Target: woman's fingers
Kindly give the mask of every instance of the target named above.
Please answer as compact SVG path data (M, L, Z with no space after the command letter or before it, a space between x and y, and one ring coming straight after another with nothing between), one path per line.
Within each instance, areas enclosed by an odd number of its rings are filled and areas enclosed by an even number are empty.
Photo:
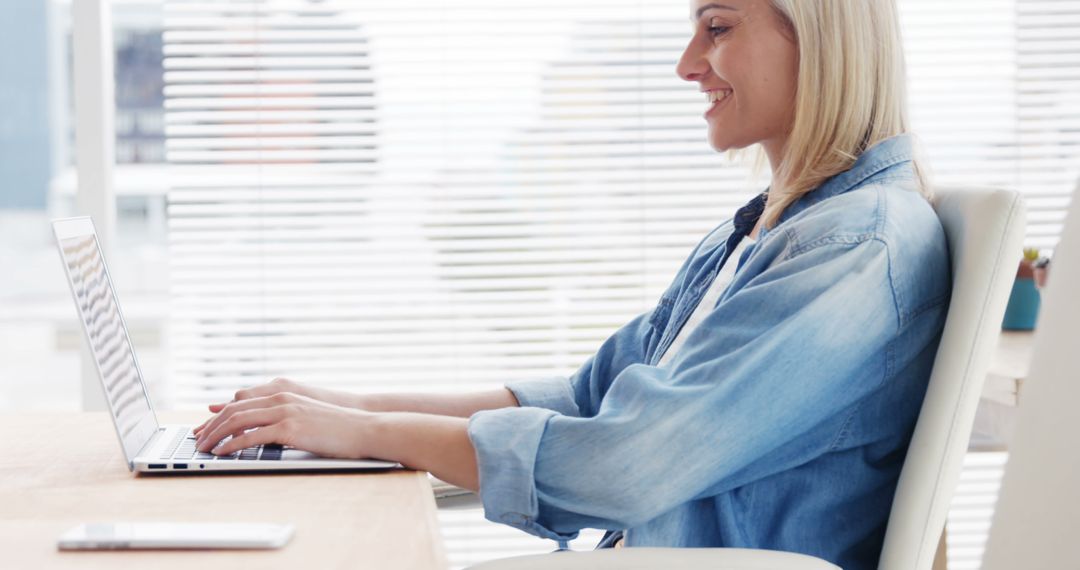
M218 414L228 406L234 403L247 400L264 397L287 392L298 392L300 389L300 385L288 379L279 377L269 382L256 386L242 389L236 392L233 400L226 402L209 404L208 408L211 413ZM203 432L207 426L214 418L211 418L192 430L197 437Z
M292 392L297 391L298 385L290 380L280 377L268 382L260 385L242 389L236 392L234 396L234 401L238 401L271 395L283 392Z
M197 445L198 451L206 451L215 447L227 436L232 435L230 442L241 438L245 435L245 431L252 428L259 428L277 422L285 416L285 407L277 406L278 407L262 408L242 411L232 414L230 418L209 430Z
M228 408L210 420L209 424L196 436L196 447L201 451L214 446L226 436L237 430L231 426L237 425L233 418L251 409L270 409L259 405L260 401L251 400Z
M264 444L279 443L286 443L284 435L283 424L280 422L249 431L238 437L234 438L212 450L211 452L217 455L226 455L246 448Z
M214 418L214 416L212 416L198 426L192 429L193 433L197 438L200 434ZM220 404L211 404L208 409L213 413L218 413L229 403L222 403Z
M214 417L210 419L208 424L197 434L197 445L200 449L223 422L227 421L233 414L250 409L265 408L291 402L298 397L285 393L274 394L274 395L255 398L231 403L227 405ZM226 434L221 434L214 442L219 441Z

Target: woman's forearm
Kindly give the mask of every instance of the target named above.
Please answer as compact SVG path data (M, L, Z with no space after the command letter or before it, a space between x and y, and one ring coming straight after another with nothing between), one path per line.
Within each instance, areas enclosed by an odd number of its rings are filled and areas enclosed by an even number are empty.
M410 468L429 472L441 480L475 492L479 490L478 470L475 450L468 435L468 417L479 411L519 406L519 402L510 390L502 389L466 394L382 394L358 396L357 406L374 413L369 418L363 439L369 456L398 462Z
M512 392L504 388L494 390L464 394L412 394L398 393L354 395L351 406L373 412L406 412L466 418L479 411L509 407L515 407L519 405Z
M224 406L219 413L203 424L196 442L199 451L225 455L250 446L277 443L309 451L326 457L383 459L399 462L410 468L429 471L445 481L472 490L478 490L477 458L468 433L468 419L448 416L403 412L382 413L352 409L292 392L280 392L271 395L242 399Z
M406 467L432 473L435 477L457 486L477 492L479 488L478 470L475 450L468 435L468 419L457 417L400 412L373 414L367 424L364 445L369 456L399 462Z

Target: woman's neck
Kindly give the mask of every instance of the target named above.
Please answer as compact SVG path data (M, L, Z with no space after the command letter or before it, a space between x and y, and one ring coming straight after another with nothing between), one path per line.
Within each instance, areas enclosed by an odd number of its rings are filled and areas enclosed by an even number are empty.
M750 239L755 241L758 239L759 231L762 225L763 216L759 218L753 229L751 231L747 236Z

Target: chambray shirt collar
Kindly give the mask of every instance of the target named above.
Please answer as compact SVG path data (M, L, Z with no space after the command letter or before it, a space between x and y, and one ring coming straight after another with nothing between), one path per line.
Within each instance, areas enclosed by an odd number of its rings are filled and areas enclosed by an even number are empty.
M772 229L762 228L759 234L758 241L762 240L779 225L815 204L831 197L839 195L861 186L868 179L889 168L912 160L912 144L911 135L902 134L887 139L868 149L859 157L851 168L826 180L821 186L805 195L785 210L778 223Z

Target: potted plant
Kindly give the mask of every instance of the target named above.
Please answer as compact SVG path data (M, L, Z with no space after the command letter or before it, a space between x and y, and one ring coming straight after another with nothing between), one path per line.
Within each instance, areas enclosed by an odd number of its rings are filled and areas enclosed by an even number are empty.
M1003 321L1003 329L1010 330L1033 330L1036 324L1040 303L1040 296L1039 289L1045 285L1049 262L1049 258L1041 257L1038 249L1032 248L1025 248L1023 258L1020 262Z

